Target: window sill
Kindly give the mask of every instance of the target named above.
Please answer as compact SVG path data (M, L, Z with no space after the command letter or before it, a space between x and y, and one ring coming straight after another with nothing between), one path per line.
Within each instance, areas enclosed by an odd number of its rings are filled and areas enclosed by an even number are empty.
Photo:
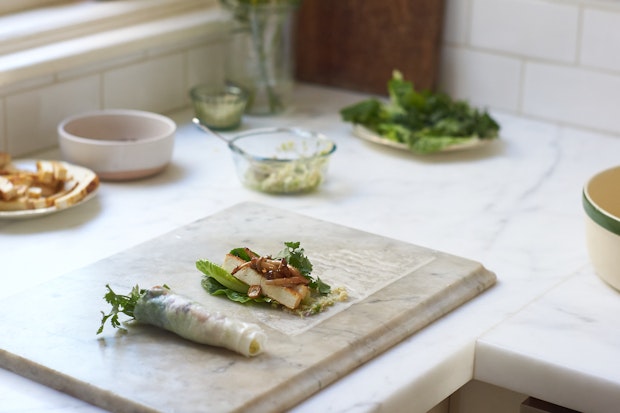
M0 87L37 77L47 75L149 49L171 47L177 44L211 36L215 36L225 28L227 24L215 0L184 3L183 7L179 7L178 0L159 0L149 3L126 0L118 0L107 2L75 2L68 6L63 6L64 18L74 20L61 27L48 25L46 30L33 30L9 41L9 36L15 36L16 31L9 33L0 29L0 49L9 45L22 44L22 48L6 51L0 54ZM24 16L12 15L1 19L18 19ZM39 11L40 20L50 16ZM75 15L70 12L81 13L79 21L75 20Z

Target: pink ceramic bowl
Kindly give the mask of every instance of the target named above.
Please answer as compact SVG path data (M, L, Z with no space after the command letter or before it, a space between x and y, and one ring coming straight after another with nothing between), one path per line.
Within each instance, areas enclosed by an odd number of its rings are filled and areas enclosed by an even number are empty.
M68 162L86 167L97 173L100 178L106 180L128 180L146 177L161 172L170 162L172 158L176 128L175 122L164 116L146 111L119 109L111 109L88 112L69 117L58 125L59 145L63 159Z

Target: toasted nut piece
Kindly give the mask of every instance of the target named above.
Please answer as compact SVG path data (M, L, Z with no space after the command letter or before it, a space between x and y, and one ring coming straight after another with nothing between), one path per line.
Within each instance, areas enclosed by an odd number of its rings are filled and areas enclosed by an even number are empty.
M54 178L54 168L52 162L48 161L37 161L36 163L38 175L39 180L44 183L49 183L53 182Z
M251 285L249 288L247 293L248 297L255 298L261 297L260 296L262 292L261 287L260 285L259 285Z
M49 202L47 198L43 197L44 198L32 199L26 199L26 204L28 205L28 209L39 209L46 208L50 206Z
M14 199L17 195L17 191L13 183L8 179L0 175L0 199L7 201Z
M39 187L28 187L27 190L26 194L28 198L35 199L40 198L42 195L42 189Z
M67 169L63 163L59 162L52 162L52 165L54 173L54 177L56 180L65 181L69 178Z

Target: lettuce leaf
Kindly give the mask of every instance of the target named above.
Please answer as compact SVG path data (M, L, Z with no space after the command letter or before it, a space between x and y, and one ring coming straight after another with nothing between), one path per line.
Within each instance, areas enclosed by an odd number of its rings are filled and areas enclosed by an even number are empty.
M222 267L207 260L197 260L196 265L197 269L210 278L216 279L218 283L233 291L244 294L247 294L249 286L236 278Z
M219 296L223 295L232 301L238 302L244 304L250 302L255 302L259 303L268 302L266 303L273 302L271 298L264 296L253 298L249 297L247 294L238 292L224 286L218 282L214 277L204 276L201 281L201 285L208 293L215 296Z

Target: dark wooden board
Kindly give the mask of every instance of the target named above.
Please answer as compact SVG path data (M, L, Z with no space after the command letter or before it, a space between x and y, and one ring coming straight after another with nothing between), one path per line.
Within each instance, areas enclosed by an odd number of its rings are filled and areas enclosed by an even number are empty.
M305 0L298 11L295 38L296 80L370 93L386 95L386 84L394 69L400 70L407 80L412 80L417 89L434 89L437 81L440 45L443 24L444 0Z

